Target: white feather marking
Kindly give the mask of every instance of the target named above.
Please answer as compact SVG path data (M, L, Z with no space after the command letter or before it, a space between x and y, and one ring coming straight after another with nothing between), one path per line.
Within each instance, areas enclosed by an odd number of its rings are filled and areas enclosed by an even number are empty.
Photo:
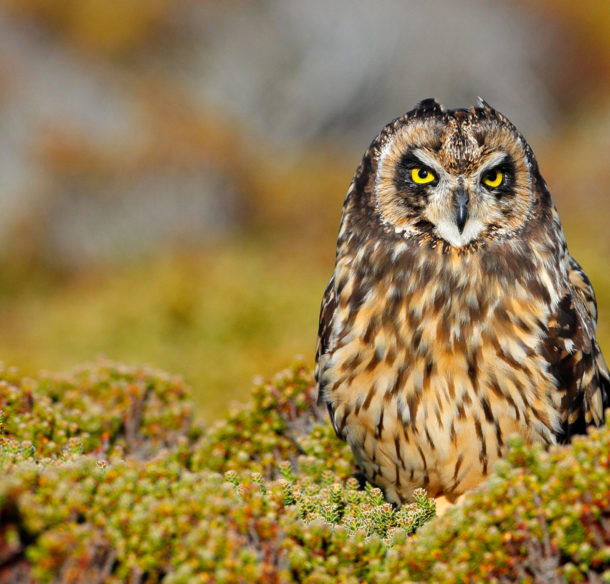
M484 229L483 223L477 219L468 219L462 233L460 233L454 220L443 217L435 226L435 230L439 236L455 247L463 247L478 237Z

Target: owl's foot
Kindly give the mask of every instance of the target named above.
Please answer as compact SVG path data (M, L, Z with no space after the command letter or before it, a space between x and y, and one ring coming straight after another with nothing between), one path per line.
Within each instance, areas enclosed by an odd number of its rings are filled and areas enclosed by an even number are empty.
M442 516L451 508L462 503L464 495L461 495L453 500L449 500L446 496L440 496L435 498L436 510L436 516Z

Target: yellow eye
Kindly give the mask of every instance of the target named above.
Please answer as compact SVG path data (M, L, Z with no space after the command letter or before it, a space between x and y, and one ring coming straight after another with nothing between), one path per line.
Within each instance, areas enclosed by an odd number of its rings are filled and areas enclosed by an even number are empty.
M435 180L435 175L430 171L424 168L420 167L414 167L411 172L411 178L414 183L419 184L426 184L431 182Z
M483 178L483 183L487 186L493 188L499 187L502 184L504 176L502 172L498 169L492 169L485 174Z

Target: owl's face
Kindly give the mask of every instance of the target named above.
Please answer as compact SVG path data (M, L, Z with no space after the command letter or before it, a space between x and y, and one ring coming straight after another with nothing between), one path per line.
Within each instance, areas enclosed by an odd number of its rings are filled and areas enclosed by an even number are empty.
M375 185L376 205L384 223L407 237L429 234L443 240L452 246L462 248L483 238L509 237L522 227L533 204L531 166L528 162L525 143L510 122L481 101L481 107L468 110L445 110L435 101L427 99L413 115L408 114L382 146L379 155Z

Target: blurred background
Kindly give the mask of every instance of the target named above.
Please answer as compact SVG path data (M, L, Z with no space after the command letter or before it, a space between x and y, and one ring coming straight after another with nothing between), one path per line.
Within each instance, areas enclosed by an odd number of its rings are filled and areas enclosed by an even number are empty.
M300 354L312 365L320 298L331 272L342 201L360 157L381 127L423 98L435 96L448 107L470 107L478 94L508 116L523 132L534 149L561 214L570 248L594 282L600 307L600 340L610 358L610 232L608 228L610 169L610 3L605 0L504 0L491 3L484 0L309 0L210 1L196 0L0 0L0 359L30 375L42 369L59 371L101 355L128 363L144 363L182 374L193 388L200 416L209 421L222 414L231 399L246 399L253 374L271 375Z

